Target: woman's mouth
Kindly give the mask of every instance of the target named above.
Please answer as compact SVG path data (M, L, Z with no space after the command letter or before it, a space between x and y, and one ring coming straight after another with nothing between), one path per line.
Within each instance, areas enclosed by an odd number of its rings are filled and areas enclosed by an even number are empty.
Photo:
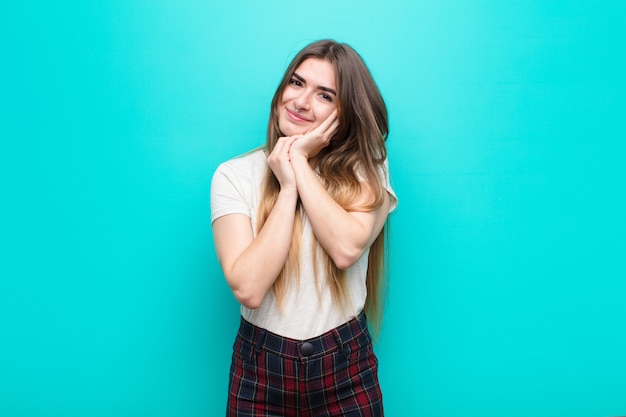
M288 109L286 109L287 115L289 119L297 123L303 123L310 122L312 121L304 117L300 114L295 112L295 111Z

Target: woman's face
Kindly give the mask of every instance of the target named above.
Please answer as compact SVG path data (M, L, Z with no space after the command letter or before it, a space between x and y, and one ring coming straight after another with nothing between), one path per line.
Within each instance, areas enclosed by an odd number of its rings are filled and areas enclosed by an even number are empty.
M308 58L299 65L284 90L277 111L279 127L282 133L287 136L305 133L322 123L337 107L337 92L334 68L332 64L326 60L315 58Z

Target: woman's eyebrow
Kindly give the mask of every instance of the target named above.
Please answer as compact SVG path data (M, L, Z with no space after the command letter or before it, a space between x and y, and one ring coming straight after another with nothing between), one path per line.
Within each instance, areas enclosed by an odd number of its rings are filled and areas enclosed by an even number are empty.
M318 90L319 89L323 91L329 92L336 96L337 94L335 90L331 88L322 86L318 86ZM303 77L298 74L294 72L293 75L293 76L301 82L304 83L306 83L306 81Z
M335 90L328 87L319 86L318 88L321 90L332 93L332 94L336 96L337 94Z

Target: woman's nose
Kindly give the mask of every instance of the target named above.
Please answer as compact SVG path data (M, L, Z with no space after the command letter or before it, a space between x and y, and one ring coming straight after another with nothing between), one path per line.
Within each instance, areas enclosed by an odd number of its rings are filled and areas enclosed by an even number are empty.
M311 101L310 93L306 92L301 92L303 93L299 95L295 98L294 102L297 108L300 109L305 109L305 110L309 109L310 105L310 99Z

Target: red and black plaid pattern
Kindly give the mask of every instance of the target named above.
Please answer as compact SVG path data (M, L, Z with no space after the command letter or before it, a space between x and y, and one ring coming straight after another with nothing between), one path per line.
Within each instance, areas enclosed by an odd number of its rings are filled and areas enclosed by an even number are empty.
M318 337L303 341L285 338L252 325L242 318L240 328L235 342L230 375L227 416L248 417L270 416L281 417L295 416L300 417L342 416L347 417L376 417L383 416L382 394L379 385L377 373L378 360L374 354L365 316L360 316Z

